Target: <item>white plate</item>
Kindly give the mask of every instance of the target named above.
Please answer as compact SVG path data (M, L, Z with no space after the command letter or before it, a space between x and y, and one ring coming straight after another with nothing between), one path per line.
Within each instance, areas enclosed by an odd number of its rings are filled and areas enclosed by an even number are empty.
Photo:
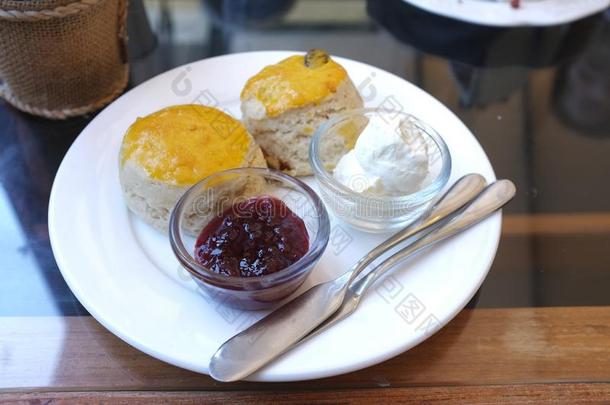
M477 24L496 26L517 26L524 25L545 26L569 23L608 8L610 4L610 0L522 0L519 9L511 8L509 0L405 0L405 1L430 12L457 19Z
M153 230L129 213L124 204L118 178L118 152L124 132L135 119L169 105L199 101L217 103L239 117L239 93L246 80L262 68L294 53L284 52L255 52L223 56L204 60L166 72L129 91L101 112L83 131L68 151L57 173L50 199L49 228L54 255L65 279L77 298L100 323L129 344L163 361L198 372L207 373L208 360L222 342L261 316L263 312L241 312L223 307L201 293L175 260L166 236ZM306 343L250 378L263 381L301 380L331 376L363 368L390 358L418 344L455 316L467 303L480 286L494 258L500 234L501 218L499 213L469 231L406 263L377 285L364 300L356 313L328 332ZM400 103L406 110L431 123L445 139L453 157L452 182L465 173L480 172L490 181L495 179L490 163L479 144L460 120L437 100L405 80L369 65L337 57L360 88L368 107L382 103ZM362 233L333 221L332 242L303 288L338 275L367 251L388 236Z

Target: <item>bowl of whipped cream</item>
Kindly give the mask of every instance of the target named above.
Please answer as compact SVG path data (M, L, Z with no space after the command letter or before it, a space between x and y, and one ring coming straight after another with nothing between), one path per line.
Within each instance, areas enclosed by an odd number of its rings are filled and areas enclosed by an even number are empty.
M445 186L451 173L451 158L447 146L440 135L431 126L411 114L384 109L367 108L355 110L335 116L319 127L312 138L309 157L311 166L319 186L320 193L326 204L338 218L355 227L370 232L382 232L402 227L420 217L429 207Z

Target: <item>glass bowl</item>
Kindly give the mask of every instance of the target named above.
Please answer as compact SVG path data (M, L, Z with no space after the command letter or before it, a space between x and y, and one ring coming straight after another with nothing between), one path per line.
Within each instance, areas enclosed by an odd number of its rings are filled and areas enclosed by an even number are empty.
M206 294L230 307L253 310L267 308L294 292L303 282L326 248L330 231L329 217L323 203L314 191L300 180L274 170L259 168L240 168L215 173L194 185L184 194L173 209L170 219L170 241L172 249L180 263L189 273ZM229 276L218 274L201 265L194 257L197 236L211 220L221 215L235 203L257 196L272 196L284 202L286 206L303 220L309 237L309 248L303 257L289 266L275 273L251 277Z
M338 218L359 229L370 232L383 232L403 227L420 217L447 183L451 170L451 159L449 151L443 139L432 127L410 114L383 109L367 108L352 111L335 116L319 127L313 136L310 146L310 163L318 184L322 198ZM426 146L428 173L415 191L405 195L379 196L369 192L365 193L355 191L333 177L333 170L342 156L349 152L366 126L373 123L382 123L376 127L396 131L413 131L421 136L421 143ZM345 140L341 147L342 151L337 154L337 137L341 137ZM355 175L349 184L356 188L357 182L364 180Z

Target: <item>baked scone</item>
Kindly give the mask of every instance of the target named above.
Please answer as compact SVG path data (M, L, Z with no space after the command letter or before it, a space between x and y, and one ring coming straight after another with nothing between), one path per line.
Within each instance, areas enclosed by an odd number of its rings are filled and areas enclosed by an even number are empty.
M170 213L178 199L191 185L216 172L232 168L247 167L267 167L261 150L250 135L239 121L215 108L191 104L168 107L137 120L127 130L122 143L119 160L119 179L128 208L149 224L162 231L167 231Z
M325 51L313 49L305 55L291 56L274 65L268 66L247 81L241 93L242 121L262 149L269 166L297 176L312 174L308 159L308 153L311 136L320 125L333 115L349 110L363 107L363 101L345 69L331 58ZM353 144L353 139L336 138L335 153L341 154Z

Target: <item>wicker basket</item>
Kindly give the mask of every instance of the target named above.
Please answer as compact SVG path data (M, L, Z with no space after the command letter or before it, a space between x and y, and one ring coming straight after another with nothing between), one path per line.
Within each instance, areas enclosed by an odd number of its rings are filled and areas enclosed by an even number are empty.
M119 95L127 85L128 73L125 21L127 0L44 0L28 1L0 0L0 96L18 109L32 114L54 119L60 119L83 114L100 108Z

